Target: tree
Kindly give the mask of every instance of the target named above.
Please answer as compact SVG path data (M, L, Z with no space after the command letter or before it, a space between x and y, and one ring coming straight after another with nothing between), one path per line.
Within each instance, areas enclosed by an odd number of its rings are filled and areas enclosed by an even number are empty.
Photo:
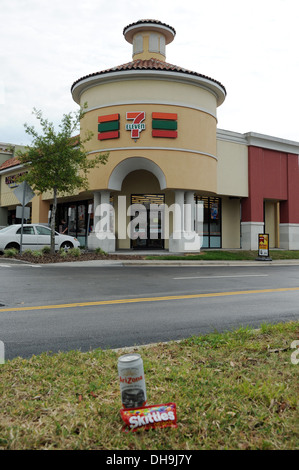
M92 138L93 134L91 131L87 131L85 136L77 135L73 135L80 130L80 123L84 116L87 103L76 112L70 113L64 115L59 126L59 130L55 131L53 124L43 117L42 112L34 108L33 111L40 124L42 131L41 135L33 126L29 126L26 122L24 125L26 133L32 137L32 144L26 148L24 152L18 152L17 155L21 163L26 164L27 173L20 178L26 181L38 195L48 191L53 191L53 202L51 218L51 252L55 253L55 222L57 203L57 196L65 194L73 194L76 189L88 189L88 171L100 164L106 164L109 153L100 154L93 158L89 157L83 145Z

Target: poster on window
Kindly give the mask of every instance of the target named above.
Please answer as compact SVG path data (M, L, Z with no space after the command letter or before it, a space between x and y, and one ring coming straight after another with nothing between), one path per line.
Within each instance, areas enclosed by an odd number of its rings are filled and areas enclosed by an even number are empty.
M218 218L218 203L212 203L211 206L211 219L213 220L217 220Z

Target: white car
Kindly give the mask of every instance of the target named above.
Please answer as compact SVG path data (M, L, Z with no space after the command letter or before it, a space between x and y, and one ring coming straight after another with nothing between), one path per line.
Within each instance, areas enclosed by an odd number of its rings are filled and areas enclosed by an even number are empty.
M34 250L39 250L46 246L51 246L51 229L45 225L37 224L23 224L22 251L27 249ZM15 248L20 251L21 228L21 224L16 224L0 229L0 253L9 248ZM55 250L58 251L61 247L67 249L80 246L79 241L73 237L55 232Z

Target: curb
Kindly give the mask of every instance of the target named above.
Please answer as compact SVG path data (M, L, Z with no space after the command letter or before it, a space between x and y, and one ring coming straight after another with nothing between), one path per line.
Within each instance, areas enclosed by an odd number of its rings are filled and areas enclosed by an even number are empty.
M210 266L208 267L227 266L299 266L299 259L281 260L235 260L176 260L123 260L125 259L115 260L89 260L85 261L83 260L69 261L54 263L35 263L44 266L55 266L59 267L72 265L77 267L82 266L107 266L111 265L120 266L160 266L169 267L173 266L200 267ZM0 264L25 264L32 265L32 262L20 260L12 258L0 258Z
M118 353L128 352L132 352L137 351L141 349L149 349L156 346L162 345L166 345L174 343L178 344L184 341L189 338L183 338L183 339L164 341L157 342L138 345L132 346L123 347L108 349L111 351ZM261 328L251 328L250 331L253 334L258 334L261 330ZM210 334L211 333L208 333L204 334L200 334L197 336L206 336Z
M33 264L29 262L24 260L21 260L13 258L4 258L0 257L0 264L31 264Z
M248 261L244 260L234 261L217 260L213 261L204 260L200 261L194 260L187 261L181 260L120 260L121 265L142 266L186 266L190 267L195 266L267 266L280 265L278 266L290 265L299 266L299 260L290 260L260 261Z

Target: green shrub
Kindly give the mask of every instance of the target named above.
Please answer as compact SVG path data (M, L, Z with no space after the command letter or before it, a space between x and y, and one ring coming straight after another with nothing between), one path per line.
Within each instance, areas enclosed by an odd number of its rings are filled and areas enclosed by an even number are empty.
M19 252L16 248L11 248L4 250L4 255L7 257L11 258L17 256Z
M35 257L42 257L43 255L42 251L36 250L34 251L32 251L32 255Z
M51 247L49 246L44 246L41 251L42 251L43 254L49 254L51 251Z
M95 249L96 254L101 254L106 255L107 253L99 247Z
M71 256L76 257L80 257L81 253L80 249L78 248L71 248L68 250L68 254Z

